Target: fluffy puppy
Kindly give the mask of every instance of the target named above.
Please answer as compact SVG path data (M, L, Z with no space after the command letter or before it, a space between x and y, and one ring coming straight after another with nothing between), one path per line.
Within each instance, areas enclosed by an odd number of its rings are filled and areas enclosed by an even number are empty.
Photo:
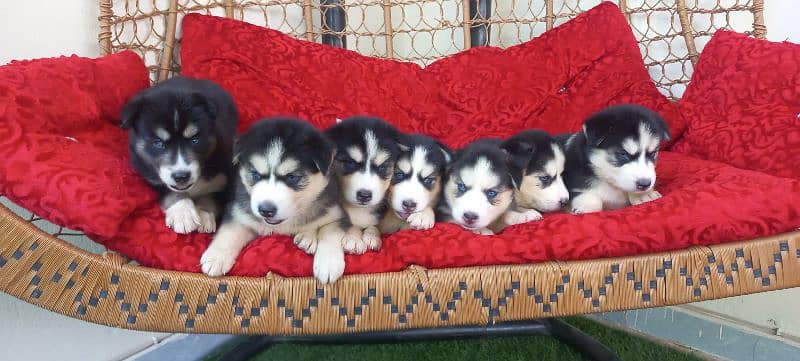
M551 212L563 209L569 203L569 194L562 177L565 166L565 156L562 148L555 138L541 130L533 129L518 133L504 141L501 146L510 155L509 169L514 185L514 201L502 218L503 226L519 224L542 219L541 212Z
M381 245L380 231L377 227L386 209L385 195L390 185L395 163L399 150L397 142L399 132L391 125L380 118L361 116L355 116L343 120L327 130L326 135L336 144L337 152L334 170L339 182L341 203L353 226L344 240L344 250L350 253L361 254L369 250L378 250Z
M121 127L129 129L129 151L132 166L153 188L158 194L159 202L166 215L166 225L178 233L187 233L195 231L210 233L216 230L217 218L223 199L222 195L231 173L232 147L238 121L238 114L231 96L219 86L208 80L192 79L178 76L155 85L138 93L123 107L121 115Z
M420 134L401 134L398 141L400 152L397 159L393 176L387 197L387 210L380 224L381 233L392 233L406 228L426 230L433 227L435 220L435 211L440 195L444 173L451 158L450 149L431 138Z
M502 140L492 138L476 140L457 152L447 171L442 199L438 208L440 219L457 224L468 230L481 235L491 235L495 233L489 228L509 208L513 199L513 190L512 181L508 167L509 155L500 147Z
M584 123L582 132L562 135L558 137L566 149L566 168L564 174L564 179L571 196L570 210L574 213L587 213L619 208L651 201L662 197L654 188L656 181L656 164L661 142L671 140L667 124L660 115L644 107L636 105L620 105L607 108L589 117Z
M219 276L229 272L242 248L258 236L277 234L294 236L295 243L302 249L314 256L313 271L316 278L323 283L332 283L341 276L345 267L342 241L345 232L350 226L345 213L338 203L338 186L330 171L335 152L334 144L308 123L297 119L280 117L263 120L255 124L245 133L241 135L235 146L236 180L233 184L232 196L219 230L201 259L202 271L211 276Z

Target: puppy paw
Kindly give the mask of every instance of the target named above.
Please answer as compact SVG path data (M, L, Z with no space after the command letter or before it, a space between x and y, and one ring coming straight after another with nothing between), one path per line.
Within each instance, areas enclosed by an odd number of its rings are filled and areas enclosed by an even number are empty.
M637 205L653 201L662 197L662 195L657 191L654 190L643 194L629 194L629 200L631 205Z
M364 240L362 231L358 229L354 228L346 232L342 240L342 243L344 251L349 254L362 254L366 252L367 248L367 244Z
M345 267L344 254L338 245L327 244L319 246L313 260L313 269L314 277L323 284L327 284L335 282L344 272Z
M217 227L216 220L216 216L215 214L205 210L199 209L198 214L200 219L200 223L198 227L197 231L203 233L212 233L216 232Z
M376 227L372 226L367 228L363 232L362 239L366 246L370 250L379 250L382 244L380 231Z
M434 226L435 220L435 216L432 211L428 212L423 210L423 211L418 212L410 214L406 220L406 221L412 229L421 230L425 230L430 229Z
M318 242L317 237L316 231L309 231L305 232L300 232L294 236L294 242L298 247L304 251L309 254L314 254L316 251Z
M165 210L166 220L166 226L172 229L177 233L182 234L186 234L197 230L201 223L201 219L192 199L186 198L178 201Z
M486 236L490 236L495 234L494 232L487 228L482 228L480 229L472 230L472 232L478 235Z
M228 273L234 265L238 253L224 248L218 248L210 247L202 254L200 262L202 271L207 275L213 277L221 276Z
M528 222L541 220L543 218L541 214L537 210L532 209L522 212L510 211L505 213L503 221L508 225L516 225L526 223Z

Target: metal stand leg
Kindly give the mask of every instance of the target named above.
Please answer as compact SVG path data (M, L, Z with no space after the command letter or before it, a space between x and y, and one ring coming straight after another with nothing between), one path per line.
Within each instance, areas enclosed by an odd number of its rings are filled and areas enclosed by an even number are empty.
M519 321L481 326L460 326L444 328L412 329L363 333L309 336L252 336L246 341L223 354L220 361L244 361L249 359L277 343L350 344L398 342L468 338L495 336L549 335L554 337L592 360L601 361L614 361L619 360L613 352L586 334L566 323L557 319Z

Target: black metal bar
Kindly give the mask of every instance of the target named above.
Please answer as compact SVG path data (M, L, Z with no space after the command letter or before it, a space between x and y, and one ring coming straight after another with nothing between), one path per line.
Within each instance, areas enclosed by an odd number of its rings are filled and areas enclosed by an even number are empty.
M251 336L247 340L228 351L219 359L223 361L246 361L275 344L280 343L348 344L421 341L492 336L551 335L591 359L599 361L614 361L619 360L610 350L595 340L570 325L555 319L543 320L517 321L481 326L459 326L443 328L412 329L361 333L326 335L294 336Z
M470 0L470 19L472 19L473 23L470 30L471 38L471 47L485 46L489 44L490 39L489 32L490 25L487 21L491 16L491 8L492 0Z
M569 346L591 360L598 361L620 361L619 357L611 350L601 343L578 329L559 319L552 318L544 321L546 324L551 336L563 343Z
M346 14L341 0L321 0L320 4L322 15L322 43L341 48L346 48L346 37L342 32L344 31L346 24Z

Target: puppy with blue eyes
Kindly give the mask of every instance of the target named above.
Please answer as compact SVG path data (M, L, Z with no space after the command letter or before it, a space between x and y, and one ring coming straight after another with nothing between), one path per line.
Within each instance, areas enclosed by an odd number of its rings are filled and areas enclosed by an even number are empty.
M409 228L413 229L424 230L432 228L435 222L435 210L440 196L442 185L442 177L451 157L449 149L431 138L420 134L401 134L398 141L400 152L395 165L395 169L387 197L387 210L380 224L380 231L385 234Z
M591 116L584 123L582 132L558 136L566 151L566 168L564 172L564 179L571 196L570 211L577 214L622 208L629 205L636 205L658 199L662 195L655 190L656 178L656 164L661 143L671 139L667 124L661 116L652 110L636 105L621 105L610 107Z
M395 163L399 150L397 143L399 132L391 125L380 118L363 116L355 116L343 120L324 132L336 145L337 153L333 168L339 184L339 193L341 204L353 225L343 240L345 252L361 255L368 250L378 250L381 246L379 223L386 210L385 195L391 183Z
M498 231L504 227L542 219L542 212L554 212L562 209L569 203L569 194L562 177L565 167L565 155L563 149L554 137L544 131L536 129L531 129L516 134L504 141L501 146L509 155L509 169L514 185L514 200L512 205L502 218L502 222L495 226L494 230Z
M495 233L489 228L507 211L513 200L513 186L508 166L509 154L501 148L502 140L492 138L474 141L456 153L446 173L446 178L438 211L439 218L444 221L455 223L468 230L480 235L491 235Z

